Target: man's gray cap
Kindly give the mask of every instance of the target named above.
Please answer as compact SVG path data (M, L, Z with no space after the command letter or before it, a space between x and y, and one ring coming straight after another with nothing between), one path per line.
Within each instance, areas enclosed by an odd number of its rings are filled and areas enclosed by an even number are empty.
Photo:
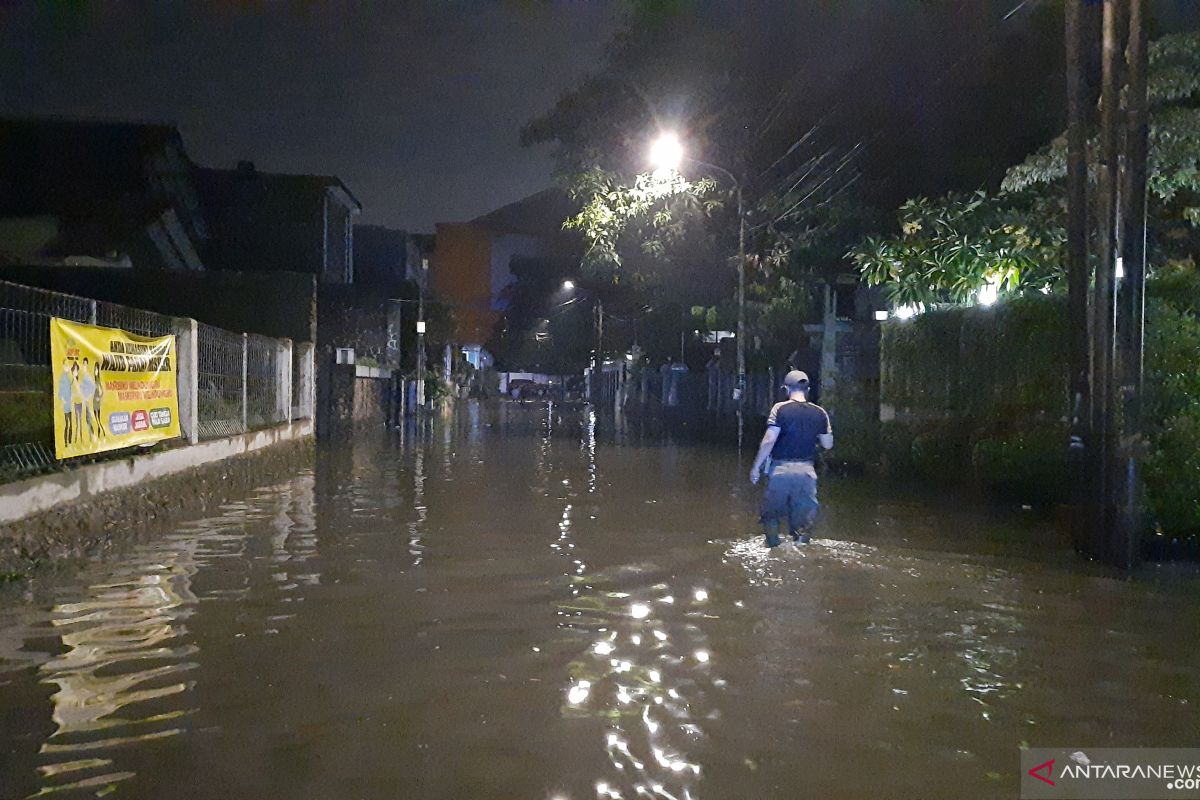
M805 372L798 370L792 370L784 377L782 386L789 389L801 384L808 384L809 380L808 376Z

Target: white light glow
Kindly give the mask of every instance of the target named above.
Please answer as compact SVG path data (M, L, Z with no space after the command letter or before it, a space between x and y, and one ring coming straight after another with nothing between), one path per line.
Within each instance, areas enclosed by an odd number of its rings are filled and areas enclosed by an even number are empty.
M631 616L636 619L643 619L649 616L651 610L648 605L640 603L636 603L631 606L630 611Z
M1125 277L1125 274L1123 257L1119 257L1116 259L1115 276L1117 279L1121 279Z
M990 282L980 289L977 296L978 303L983 306L992 306L998 299L998 286L994 283Z
M702 589L694 589L694 597L697 602L705 602L708 598L708 594L706 590Z
M882 310L875 310L874 315L875 320L880 322L885 321L889 318L889 312L886 309Z
M710 657L708 652L703 650L697 650L694 655L697 661L704 663L708 662Z
M571 688L568 693L568 702L573 705L578 705L586 700L590 692L590 682L586 681L581 681Z
M915 316L918 312L917 306L913 305L904 305L895 309L895 316L901 320L906 320Z
M575 283L570 280L564 280L562 287L565 291L570 291L575 289Z
M607 655L613 652L614 648L609 642L599 642L594 647L594 652L599 655Z
M664 133L652 144L650 152L650 163L655 170L677 170L683 158L683 147L677 136L671 133Z

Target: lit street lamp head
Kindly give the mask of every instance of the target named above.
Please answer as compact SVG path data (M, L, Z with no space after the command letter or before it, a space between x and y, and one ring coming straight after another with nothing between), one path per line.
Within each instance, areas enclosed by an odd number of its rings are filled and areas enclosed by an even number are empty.
M571 280L563 280L562 289L566 291L571 291L575 289L575 283Z
M652 145L650 152L650 163L656 171L660 170L671 171L677 170L684 157L682 145L676 135L671 133L662 133Z

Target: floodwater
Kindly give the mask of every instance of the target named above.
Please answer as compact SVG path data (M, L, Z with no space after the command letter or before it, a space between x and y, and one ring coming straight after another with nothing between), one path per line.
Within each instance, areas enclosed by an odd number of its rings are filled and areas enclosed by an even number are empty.
M749 460L726 448L614 435L585 410L504 404L469 407L430 428L321 453L315 467L203 518L166 530L64 576L0 595L0 797L263 798L1014 798L1020 746L1197 746L1200 742L1199 582L1189 575L1150 567L1134 581L1118 580L1063 551L1049 525L1021 511L1003 512L844 478L822 482L823 515L812 545L767 553L752 535L755 493L743 477Z

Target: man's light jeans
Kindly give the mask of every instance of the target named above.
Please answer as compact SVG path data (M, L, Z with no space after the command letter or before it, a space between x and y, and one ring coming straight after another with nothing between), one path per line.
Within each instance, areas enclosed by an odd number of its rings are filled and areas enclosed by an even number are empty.
M817 498L817 475L812 462L788 461L772 463L767 487L764 497L760 519L764 526L767 547L775 547L780 543L779 526L786 519L789 533L795 538L811 526L816 516L819 505Z

